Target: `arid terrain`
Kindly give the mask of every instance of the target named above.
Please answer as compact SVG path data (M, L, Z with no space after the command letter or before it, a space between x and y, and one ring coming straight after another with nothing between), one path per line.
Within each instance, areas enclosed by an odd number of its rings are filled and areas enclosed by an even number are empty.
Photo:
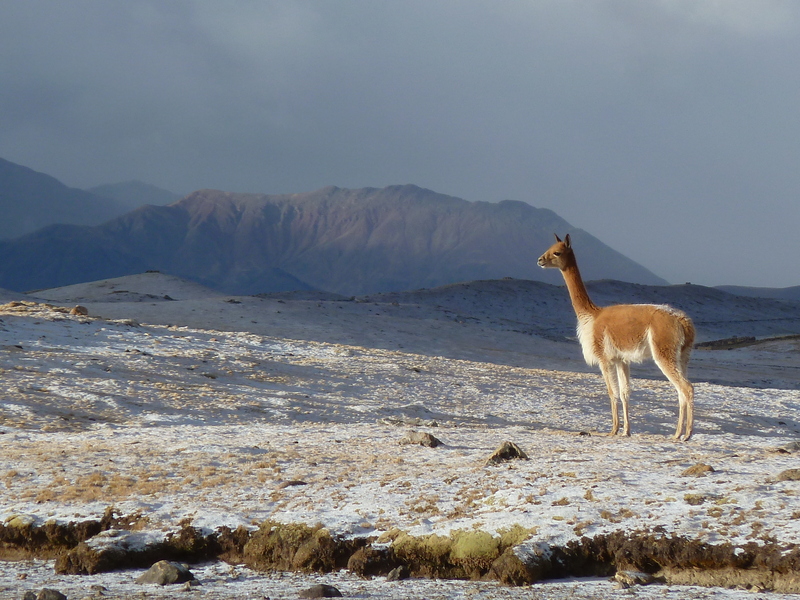
M224 296L164 274L145 275L39 292L35 297L3 292L0 309L0 517L4 524L5 569L0 579L0 596L14 597L49 586L79 599L105 588L103 597L185 597L179 586L144 586L132 583L143 568L85 575L56 574L112 546L135 552L189 528L200 536L244 530L252 550L221 537L230 561L206 560L190 566L201 584L193 593L205 598L292 597L314 582L330 583L352 598L520 598L617 597L628 584L607 580L616 571L649 571L662 583L631 588L642 598L753 598L752 590L797 590L800 531L800 417L800 339L800 306L725 296L725 304L696 301L695 319L702 341L753 335L754 340L728 350L696 349L689 373L696 386L696 436L683 444L671 440L678 414L674 389L651 366L633 370L632 437L607 437L611 411L599 375L582 364L562 288L547 286L536 295L522 282L483 282L408 295L347 299L311 293L255 297ZM252 554L260 532L304 526L341 544L366 542L372 557L326 574L270 573ZM381 568L406 561L414 575L475 576L509 582L514 578L499 563L512 559L539 561L545 581L518 587L492 582L416 579L388 582ZM80 557L51 535L47 552L14 540L12 533L38 532L103 520L107 530L87 539ZM489 457L505 441L516 443L528 458L490 462ZM435 436L440 446L420 445L419 434ZM598 300L614 296L608 285L598 292ZM79 303L89 314L68 314Z

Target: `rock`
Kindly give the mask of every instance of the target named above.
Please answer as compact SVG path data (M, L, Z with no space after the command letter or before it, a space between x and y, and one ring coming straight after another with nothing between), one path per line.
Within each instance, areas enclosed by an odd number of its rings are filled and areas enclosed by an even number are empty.
M800 481L800 469L794 468L796 469L788 469L781 472L777 477L777 481Z
M67 600L67 596L57 590L48 588L43 588L36 596L36 600Z
M194 576L185 565L175 562L163 560L156 563L146 572L136 579L136 584L152 584L165 585L183 583L193 580Z
M36 600L36 594L32 591L27 591L22 595L22 600Z
M684 501L688 504L693 506L697 506L702 504L710 498L702 494L692 493L688 493L684 495Z
M614 575L614 579L621 584L621 587L626 588L635 585L647 585L655 581L655 577L651 574L639 571L621 570Z
M387 581L397 581L407 579L410 575L407 566L401 565L391 570L388 574L386 578Z
M509 548L492 564L489 572L493 578L507 585L529 585L545 578L549 575L552 569L552 553L546 545L537 544L532 546Z
M442 442L432 435L428 433L424 432L411 431L408 435L401 440L399 444L406 445L419 445L432 448L442 445Z
M5 519L5 525L9 527L18 529L29 528L34 525L36 520L34 516L26 514L13 514Z
M85 307L81 305L76 305L76 306L72 308L69 312L70 315L88 316L88 309Z
M685 477L691 476L698 477L704 476L708 473L712 473L716 471L709 465L701 463L692 466L683 471L681 475Z
M630 585L626 583L618 581L615 581L612 587L612 589L619 590L625 590L631 587L630 586Z
M785 454L790 454L796 452L800 450L800 441L793 441L789 443L782 446L767 449L770 452Z
M302 590L299 594L299 598L314 598L337 597L342 597L341 592L336 587L325 584L317 584L305 590Z
M519 459L528 460L528 456L519 446L512 442L504 441L486 461L487 466L510 460Z
M370 545L367 545L355 551L348 560L347 564L347 568L350 572L362 577L367 577L388 574L398 566L391 548L381 547L376 548Z
M288 487L303 486L307 485L307 482L300 480L292 480L288 481L284 481L277 485L276 489L284 489Z

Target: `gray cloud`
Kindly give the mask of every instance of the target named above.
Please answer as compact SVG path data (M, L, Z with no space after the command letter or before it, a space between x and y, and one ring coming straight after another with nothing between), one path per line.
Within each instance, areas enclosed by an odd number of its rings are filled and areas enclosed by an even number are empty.
M800 48L800 4L765 0L536 2L420 1L238 1L234 3L59 1L5 2L0 9L0 155L81 187L136 178L183 193L202 187L273 193L306 191L328 185L355 187L411 183L472 200L520 199L553 210L671 281L783 286L800 284L799 242L800 76L796 66Z

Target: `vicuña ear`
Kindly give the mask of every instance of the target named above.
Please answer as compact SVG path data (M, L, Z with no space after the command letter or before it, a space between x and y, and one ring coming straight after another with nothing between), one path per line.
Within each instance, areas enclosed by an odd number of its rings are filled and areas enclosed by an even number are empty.
M554 233L555 238L557 242L561 242L562 241L558 236L558 235Z
M565 237L564 244L565 242L566 247L570 248L571 247L571 243L570 236L568 233Z

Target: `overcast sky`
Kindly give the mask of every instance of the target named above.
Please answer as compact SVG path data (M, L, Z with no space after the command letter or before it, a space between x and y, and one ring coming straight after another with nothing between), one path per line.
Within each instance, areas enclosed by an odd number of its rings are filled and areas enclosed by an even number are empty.
M330 185L353 188L410 183L469 200L515 199L550 209L673 283L732 284L781 287L800 284L800 3L790 0L442 1L436 0L238 1L224 2L63 0L0 0L0 157L55 176L69 186L84 187L137 179L183 194L201 188L270 193L304 192Z

